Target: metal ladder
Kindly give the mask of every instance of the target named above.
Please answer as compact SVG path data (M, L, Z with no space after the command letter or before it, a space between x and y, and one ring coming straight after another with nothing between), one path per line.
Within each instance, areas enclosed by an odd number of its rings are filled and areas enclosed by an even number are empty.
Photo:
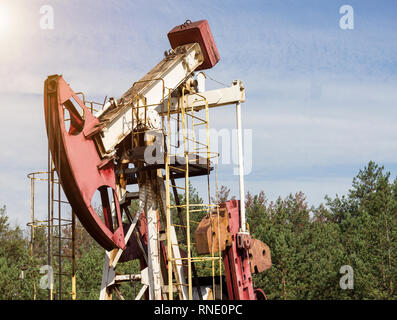
M71 219L65 219L62 215L61 205L69 203L61 198L61 187L58 179L53 176L56 174L51 160L50 166L50 170L45 172L35 172L27 174L30 180L31 194L31 221L27 224L30 229L30 251L31 261L34 257L35 229L40 228L47 229L47 265L51 267L50 287L48 289L48 297L51 301L55 299L62 300L64 296L63 287L63 277L68 277L71 281L71 290L69 294L72 300L76 300L76 275L75 252L75 229L76 223L75 218L75 214L71 212ZM46 181L48 186L48 215L46 220L40 220L36 217L35 208L35 189L37 181ZM71 268L71 272L63 272L63 262L65 258L70 260ZM64 232L66 227L70 227L70 237L65 237ZM65 255L62 251L66 248L71 248L71 255ZM35 300L37 296L37 289L35 283L33 297ZM57 205L58 210L54 209ZM55 216L57 210L58 216ZM57 198L54 194L58 194Z
M195 271L195 265L204 262L204 266L200 264L200 271L209 261L212 280L212 299L216 298L215 264L218 262L220 282L220 289L222 292L222 266L221 268L222 259L220 249L216 257L213 249L210 256L196 256L194 248L195 243L192 240L192 223L197 225L200 223L194 220L194 216L204 213L208 214L214 210L218 210L218 205L211 203L210 179L209 179L211 159L217 159L219 155L210 151L209 122L209 116L208 103L204 97L200 100L194 102L190 107L185 105L185 88L182 89L182 104L176 118L171 115L170 104L168 100L166 119L167 121L167 133L165 159L165 167L166 175L165 179L166 189L166 212L167 226L182 228L186 241L183 246L186 248L186 257L175 257L173 247L177 245L171 234L171 228L167 228L168 281L169 293L169 299L173 300L173 286L179 287L185 286L188 292L187 299L191 300L195 298L203 299L203 295L200 287L196 285L196 295L193 295L193 279L198 277ZM205 162L204 165L206 171L208 191L208 203L192 203L190 197L190 183L191 167L197 166L197 160ZM174 282L172 270L177 266L182 267L187 265L187 284L183 282L175 276ZM178 128L177 133L178 145L173 145L171 142L172 131L171 133L171 122L175 122ZM194 103L205 102L204 117L198 116L194 107ZM197 138L196 129L200 126L204 126L206 131L205 142L201 141ZM174 176L177 171L184 179L184 186L177 186L175 182ZM179 127L182 126L183 152L176 152L180 145L180 136ZM180 218L180 224L174 223L172 213L177 211ZM180 190L184 195L185 204L181 204L176 190ZM184 158L184 166L174 165L173 161L174 159L176 164L179 157ZM175 204L171 204L171 189L173 193ZM181 217L181 210L186 218L184 221ZM217 176L215 176L216 190L217 188ZM210 215L211 219L214 215Z

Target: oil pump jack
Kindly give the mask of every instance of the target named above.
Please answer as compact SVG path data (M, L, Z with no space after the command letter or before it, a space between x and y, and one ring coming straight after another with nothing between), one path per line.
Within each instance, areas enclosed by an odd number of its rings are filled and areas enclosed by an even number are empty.
M241 113L241 103L245 101L245 91L242 81L236 79L229 87L205 91L205 74L199 70L211 69L220 59L208 22L204 20L194 22L188 21L172 29L168 34L171 48L157 65L118 99L111 98L96 112L88 107L71 88L61 75L49 76L44 85L45 118L51 158L64 192L74 212L85 229L106 251L100 294L100 299L112 299L113 294L124 300L119 288L123 281L137 281L143 284L135 299L179 299L184 300L203 299L253 300L266 298L262 290L253 286L252 274L264 271L271 267L270 251L267 245L250 235L245 216ZM208 203L194 203L190 196L190 177L209 176L214 173L219 154L210 151L209 109L228 105L236 105L239 168L240 200L232 200L222 203L209 197ZM118 263L139 259L141 272L137 274L120 274L116 271ZM97 209L93 203L94 194L99 194L101 205ZM195 130L200 127L204 129L203 140L199 139ZM131 204L135 199L139 204L139 209L131 213ZM201 221L194 221L194 216L201 216ZM129 191L133 185L138 191Z

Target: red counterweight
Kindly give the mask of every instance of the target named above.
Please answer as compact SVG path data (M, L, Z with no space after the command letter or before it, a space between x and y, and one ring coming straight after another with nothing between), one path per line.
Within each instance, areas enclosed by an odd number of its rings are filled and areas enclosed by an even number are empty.
M204 57L204 61L202 65L195 69L198 71L199 70L209 69L216 65L220 58L212 33L207 20L202 20L194 22L187 20L184 24L174 27L168 34L168 38L173 49L179 46L195 42L199 43L201 49Z

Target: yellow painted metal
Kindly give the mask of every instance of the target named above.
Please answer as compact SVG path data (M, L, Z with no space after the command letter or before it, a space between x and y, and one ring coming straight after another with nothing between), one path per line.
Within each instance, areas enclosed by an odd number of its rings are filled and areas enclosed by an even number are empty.
M185 117L185 109L183 105L181 109L182 120L183 136L185 152L185 164L186 168L185 175L185 198L186 204L185 211L186 209L187 243L187 250L188 272L188 297L191 301L193 296L192 291L192 263L191 259L190 226L190 215L189 211L190 207L189 206L190 202L189 191L189 154L187 150L188 148L186 120ZM183 88L183 92L186 90Z
M170 187L169 156L169 152L168 147L165 151L165 160L166 182L166 209L167 231L167 245L168 267L168 278L169 296L169 300L173 300L173 289L172 268L172 254L171 231L170 227L171 225L171 219L170 196ZM167 134L167 145L170 146L171 144L171 138L170 133L171 129L170 122L170 99L168 99L167 112L167 123L168 127ZM162 117L163 127L164 129L164 117ZM172 92L169 90L169 94Z
M217 176L217 160L220 153L210 152L209 117L208 104L203 96L201 96L203 100L195 101L192 105L188 106L184 105L185 88L182 88L182 95L181 104L178 110L181 117L176 118L171 116L170 105L167 106L167 128L166 150L165 157L167 204L167 225L176 227L186 229L186 244L179 246L186 249L186 257L176 259L172 257L170 237L167 232L167 241L169 274L168 285L170 289L169 294L170 299L172 299L172 285L182 285L188 287L188 298L193 300L192 267L192 263L200 263L200 270L207 269L206 262L212 265L207 268L211 270L213 299L218 297L222 298L222 261L221 250L217 250L216 256L213 249L209 256L195 256L195 250L193 250L195 244L192 240L192 229L191 224L199 224L199 222L193 220L192 215L204 212L210 213L215 209L219 220L218 200L215 204L211 203L211 194L209 173L211 159L215 159L215 169L216 174L215 179L216 200L218 195ZM195 160L195 156L192 161L190 155L204 157L207 165L208 203L192 203L189 194L190 179L189 174L189 165ZM187 278L188 282L186 285L172 279L171 267L173 263L183 265L187 266L188 275ZM171 121L177 122L177 126L182 128L183 151L179 150L179 147L171 144ZM184 192L185 204L170 204L170 194L172 186ZM185 225L177 224L169 224L171 220L171 214L173 209L182 209L185 217ZM184 187L171 184L170 170L184 172ZM169 159L178 156L184 158L184 167L177 167L169 164ZM205 141L198 141L196 131L198 126L205 126L206 133L206 137ZM198 115L199 111L194 107L194 103L202 103L205 102L204 117ZM219 269L219 279L220 295L216 295L216 265ZM178 129L177 137L178 142L180 138ZM163 129L164 127L164 116L163 119ZM219 236L221 232L216 232ZM211 219L214 215L210 215ZM218 229L220 225L218 222Z
M76 270L75 251L75 234L76 220L76 216L74 211L72 211L72 293L71 291L72 300L76 300L77 298L76 275Z

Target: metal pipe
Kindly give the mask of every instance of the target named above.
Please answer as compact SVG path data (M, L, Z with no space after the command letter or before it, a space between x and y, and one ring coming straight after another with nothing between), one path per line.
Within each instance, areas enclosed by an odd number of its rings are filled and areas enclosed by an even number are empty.
M187 256L188 278L188 299L191 300L193 299L192 286L192 271L191 264L192 266L191 251L190 226L190 214L189 183L189 147L188 142L186 138L188 134L187 132L188 128L188 124L187 120L185 116L186 109L184 104L182 104L181 112L182 118L182 123L184 142L185 164L185 194L186 216L186 221L187 243ZM184 94L185 88L183 88L182 93L182 101L184 101Z
M34 226L33 228L34 222L34 178L33 178L29 179L31 180L31 237L30 248L31 260L33 260L33 250L34 232ZM34 177L34 175L32 176Z
M34 173L30 179L31 181L31 240L30 247L31 253L30 251L31 257L31 261L33 261L34 247L34 220L35 222L34 210L35 206L34 205L34 199L35 189L34 191L35 183L35 176ZM36 300L36 285L34 281L33 286L33 300Z
M75 218L76 220L74 211L72 211L72 300L76 300L77 296L76 289L76 274L75 255L75 229L76 225Z
M172 220L170 205L170 198L169 181L170 177L169 162L169 152L171 151L167 148L164 153L165 159L166 183L166 207L167 239L167 248L168 270L168 282L169 296L169 300L173 300L173 288L172 267L173 269L172 260L172 254L171 231L171 226ZM166 137L167 141L166 145L170 146L171 142L170 131L170 99L168 99L167 110L167 124L168 128Z
M47 178L48 206L47 219L48 223L47 236L47 263L50 267L51 265L51 237L50 239L51 227L50 223L51 217L51 152L50 154L51 136L52 132L51 131L51 125L52 127L51 119L52 111L50 107L47 112L48 112L48 121L47 125L48 131L48 144L47 167L47 172L48 176ZM50 286L48 293L48 299L52 301L52 291ZM50 98L48 95L48 99Z
M62 300L62 223L61 200L61 162L60 143L58 143L58 170L57 174L58 178L58 256L58 273L59 271L58 280L58 287L59 285L58 292L58 300ZM58 128L58 138L60 141L61 131L60 127L58 127Z
M236 106L237 129L237 138L238 152L239 174L239 180L240 202L240 224L242 232L246 232L246 227L245 206L245 202L244 179L244 174L243 157L242 136L241 113L241 103L237 101Z
M56 296L54 294L54 262L53 264L54 256L54 170L55 172L54 163L52 159L51 162L51 168L50 172L51 172L50 176L51 182L51 218L49 224L50 222L50 262L49 266L51 267L51 278L50 285L51 287L50 292L50 296L51 294L50 300L54 300L54 297L56 300Z

